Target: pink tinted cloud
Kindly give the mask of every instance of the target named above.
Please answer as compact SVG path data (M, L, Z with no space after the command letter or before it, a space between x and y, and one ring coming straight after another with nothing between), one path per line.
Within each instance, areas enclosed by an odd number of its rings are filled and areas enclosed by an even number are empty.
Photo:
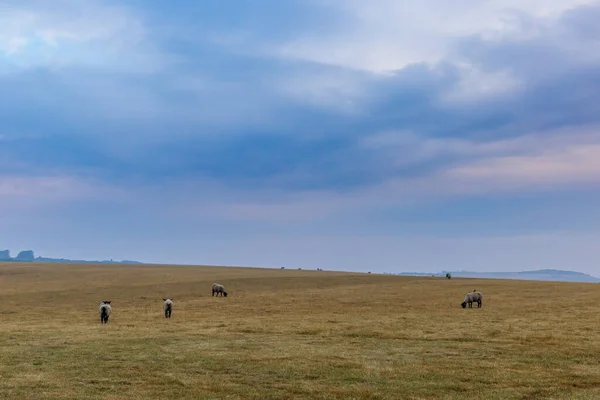
M600 137L594 126L549 132L538 132L512 139L505 139L484 143L453 139L427 139L414 135L409 135L409 142L417 161L444 155L460 156L451 168L441 169L424 176L408 178L392 178L383 183L359 188L352 191L338 192L331 190L310 190L293 194L262 191L260 196L251 196L241 192L234 196L235 188L227 189L231 196L225 201L211 201L198 206L197 213L236 220L271 220L280 222L319 219L335 214L359 213L383 207L401 207L415 202L438 201L446 198L513 193L531 193L592 187L600 184ZM394 151L393 140L388 136L379 138L369 144L378 147L381 143L382 151ZM404 138L400 143L406 145Z
M595 185L600 183L600 143L596 144L581 144L539 153L511 156L493 157L454 168L442 173L442 177L450 181L483 185L491 189L504 190L517 187L522 188L526 186L532 189L539 188L555 188L574 185L589 184Z
M27 209L38 209L53 205L75 201L94 199L107 199L116 200L122 198L128 194L125 190L95 180L65 175L30 176L18 175L0 175L0 204L4 212Z

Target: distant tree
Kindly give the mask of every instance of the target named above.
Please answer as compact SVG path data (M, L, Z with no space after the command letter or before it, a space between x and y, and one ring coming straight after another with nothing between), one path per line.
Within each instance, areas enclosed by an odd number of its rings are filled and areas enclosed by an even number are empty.
M18 253L18 254L16 258L17 261L30 261L28 262L34 261L34 252L31 250L25 250Z
M447 275L445 275L447 279L451 279L452 277L450 273L449 272L445 274Z

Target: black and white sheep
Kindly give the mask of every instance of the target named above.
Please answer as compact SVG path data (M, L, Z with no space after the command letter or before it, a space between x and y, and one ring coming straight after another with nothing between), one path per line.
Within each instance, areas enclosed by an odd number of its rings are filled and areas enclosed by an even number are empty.
M461 305L463 309L466 308L466 307L468 303L469 308L472 308L473 301L477 303L477 307L480 308L482 307L482 300L483 294L480 292L474 290L473 292L467 294L464 299Z
M165 316L165 318L171 318L171 316L173 308L173 303L172 299L164 298L163 299L163 305Z
M111 304L110 306L111 301L105 301L107 300L103 301L102 301L99 307L99 311L101 323L103 324L107 323L112 310Z
M223 285L216 283L215 282L212 286L212 296L216 295L214 294L216 293L217 297L220 293L223 296L227 297L227 293Z

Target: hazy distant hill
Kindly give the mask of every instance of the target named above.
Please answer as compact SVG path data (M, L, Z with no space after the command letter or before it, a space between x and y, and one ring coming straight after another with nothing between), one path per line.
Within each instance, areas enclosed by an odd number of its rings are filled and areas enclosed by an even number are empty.
M502 279L536 280L547 281L583 282L591 282L600 283L600 279L588 274L572 271L548 269L540 270L514 272L485 272L463 271L444 271L440 273L411 273L413 272L400 273L400 275L433 276L445 276L446 272L450 272L453 278L463 277L464 278L479 278Z
M143 264L137 261L124 260L120 261L108 260L97 261L81 260L74 260L62 258L59 259L43 257L35 257L34 252L30 250L21 251L16 257L10 257L10 250L4 250L0 252L0 262L42 262L65 263L80 263L103 264Z

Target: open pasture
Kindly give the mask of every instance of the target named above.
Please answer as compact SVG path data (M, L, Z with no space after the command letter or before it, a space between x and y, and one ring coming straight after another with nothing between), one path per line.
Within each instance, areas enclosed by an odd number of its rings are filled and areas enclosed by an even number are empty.
M453 279L248 268L28 264L0 263L0 399L363 399L600 399L600 285L522 281ZM475 289L483 292L483 309L459 307L465 294ZM109 323L101 326L98 311L100 300L113 301ZM230 294L226 298L210 296L212 282L222 283ZM172 319L164 318L162 298L174 299Z

